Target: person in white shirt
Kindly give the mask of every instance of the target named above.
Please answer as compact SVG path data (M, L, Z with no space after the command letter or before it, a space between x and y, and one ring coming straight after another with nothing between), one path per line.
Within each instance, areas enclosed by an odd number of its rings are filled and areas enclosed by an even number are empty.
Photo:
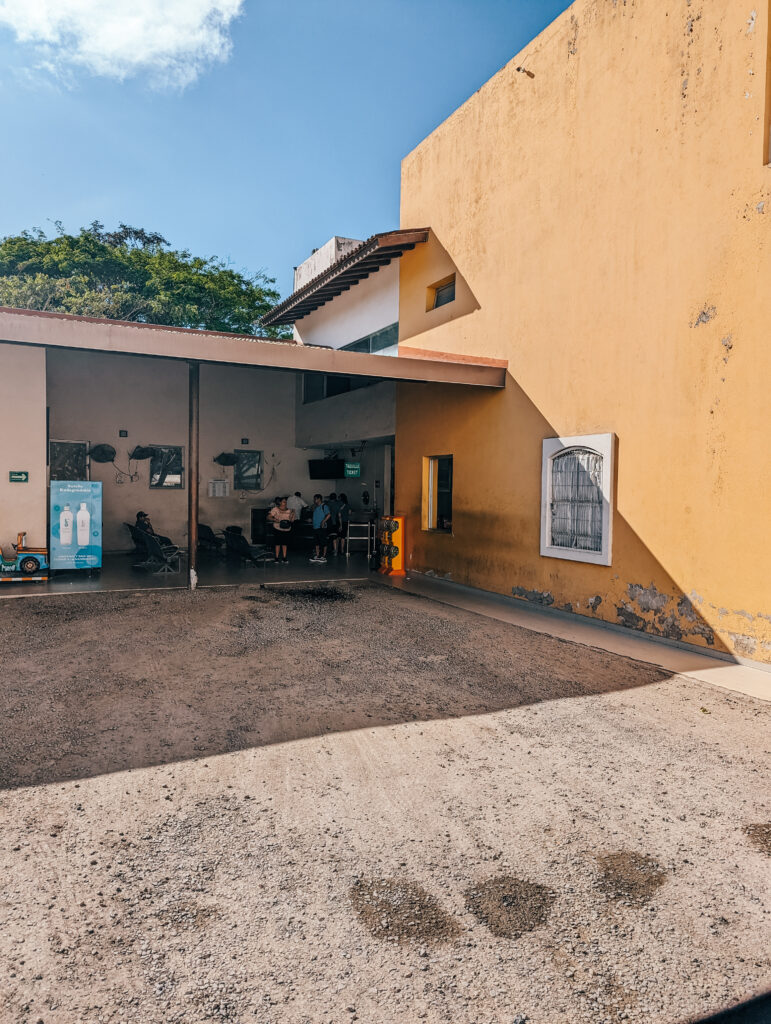
M308 507L308 504L302 499L301 492L296 492L287 499L287 507L295 513L295 518L298 522L301 519L303 510Z

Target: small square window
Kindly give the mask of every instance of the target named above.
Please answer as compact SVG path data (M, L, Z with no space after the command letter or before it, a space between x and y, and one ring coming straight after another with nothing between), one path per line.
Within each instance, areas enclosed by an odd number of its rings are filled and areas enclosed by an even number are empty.
M455 298L455 286L456 280L454 274L430 286L427 291L426 311L435 309L452 302Z
M452 533L453 455L424 457L423 486L423 507L422 526L424 530Z

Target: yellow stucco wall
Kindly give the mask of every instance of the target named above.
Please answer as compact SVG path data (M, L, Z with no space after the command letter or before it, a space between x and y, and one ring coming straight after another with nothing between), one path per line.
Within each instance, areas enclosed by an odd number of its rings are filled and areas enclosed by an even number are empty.
M766 165L771 98L769 63L769 5L720 0L587 0L576 3L408 156L402 167L402 226L430 224L432 238L400 261L400 342L420 349L508 358L510 375L505 393L470 393L448 387L398 386L395 509L409 515L409 566L475 585L771 663L771 168ZM612 567L604 567L539 556L542 438L603 432L618 436ZM453 537L420 530L421 458L454 454ZM425 311L426 287L454 269L463 283L462 301L431 314Z

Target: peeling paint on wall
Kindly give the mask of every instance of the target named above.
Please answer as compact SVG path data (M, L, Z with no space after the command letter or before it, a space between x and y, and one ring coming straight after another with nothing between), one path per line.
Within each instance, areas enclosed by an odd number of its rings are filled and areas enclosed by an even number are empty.
M746 635L729 633L730 638L733 642L735 652L740 656L752 657L755 653L757 648L757 641L755 637Z
M683 595L674 603L675 599L661 592L652 584L647 588L637 584L630 584L627 589L631 600L616 606L617 619L620 624L636 630L649 632L655 635L678 641L700 638L709 646L713 646L715 641L714 631L707 623L703 621L689 598Z
M517 586L512 588L512 592L513 596L541 605L548 606L554 604L554 596L549 592L544 592L536 590L530 590Z
M653 583L649 587L645 587L640 584L629 584L627 588L629 596L632 602L637 604L639 608L642 612L659 612L663 610L671 599L668 595L659 592Z
M571 26L571 34L568 43L568 57L577 55L577 40L579 28L579 24L575 15L571 14L570 22Z
M717 311L715 306L706 307L699 313L699 314L692 326L695 327L710 322L716 315Z
M750 35L754 32L756 23L757 16L757 12L754 8L750 14L750 16L747 21L748 28L747 31L747 35Z
M598 607L602 602L602 598L600 595L596 595L588 601L588 605L593 612L596 612Z

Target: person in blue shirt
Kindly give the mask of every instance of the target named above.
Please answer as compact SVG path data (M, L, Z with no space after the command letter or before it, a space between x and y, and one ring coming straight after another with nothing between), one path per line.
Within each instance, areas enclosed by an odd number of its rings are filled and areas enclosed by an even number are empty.
M312 563L326 563L328 529L331 518L329 506L324 502L321 494L315 494L312 517L315 547L314 556L309 559Z

